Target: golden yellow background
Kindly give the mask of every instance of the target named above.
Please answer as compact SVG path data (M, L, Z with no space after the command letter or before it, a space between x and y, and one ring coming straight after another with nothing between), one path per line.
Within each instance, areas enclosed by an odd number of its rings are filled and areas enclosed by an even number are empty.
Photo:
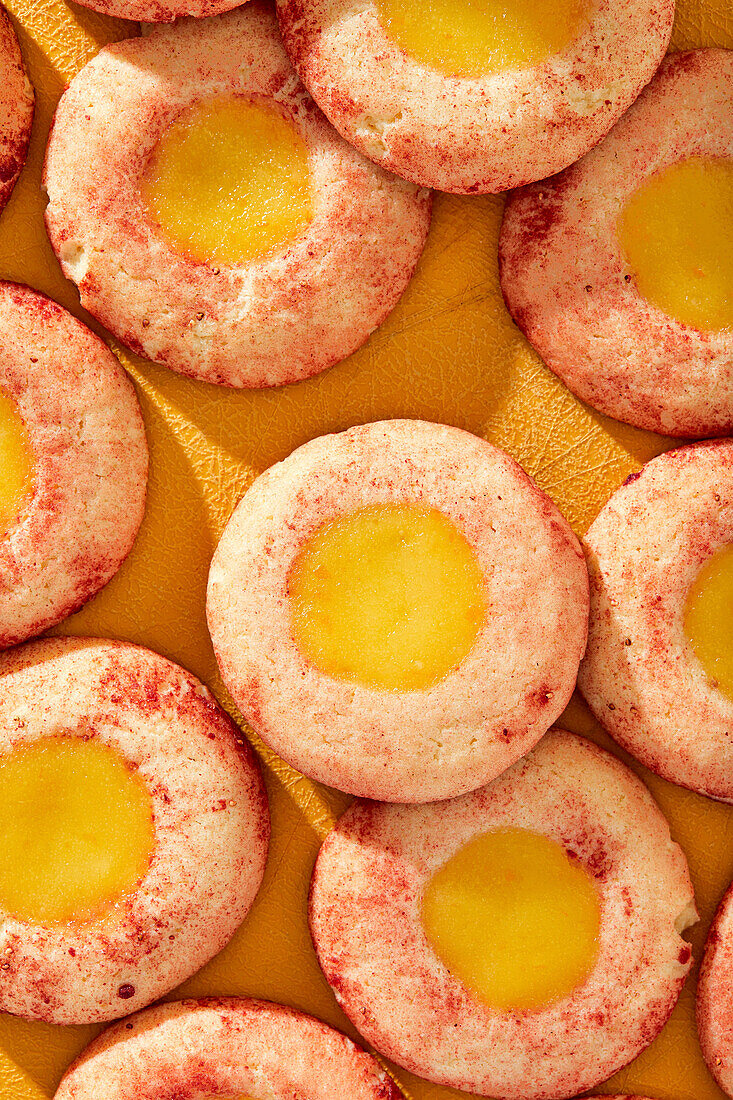
M152 453L147 515L134 550L117 577L85 609L62 626L61 632L117 637L146 644L193 670L230 706L219 681L204 619L205 584L210 557L233 506L256 475L313 436L381 418L414 417L455 424L508 449L559 505L578 533L582 533L616 486L645 459L671 445L671 441L616 424L579 404L539 361L509 319L497 285L497 243L503 201L496 197L460 198L436 194L434 222L417 275L388 321L355 356L318 378L288 388L262 392L234 392L183 379L165 369L125 354L120 355L138 387ZM265 767L275 831L265 881L251 913L229 947L175 994L248 994L296 1005L353 1034L321 976L308 935L305 912L310 871L320 842L349 799L308 781L259 746ZM38 95L30 159L0 224L0 277L26 282L83 316L74 287L64 280L45 235L40 180L43 154L53 110L66 83L106 42L138 32L135 24L103 18L64 0L4 0L16 23L29 73ZM733 873L733 810L676 788L635 766L657 797L689 859L702 918L691 938L698 961L709 921ZM665 1100L711 1100L722 1096L704 1067L694 1030L694 973L669 1023L651 1048L597 1092L634 1092ZM0 1100L37 1100L51 1096L67 1064L99 1028L57 1028L0 1015ZM707 45L733 46L732 0L679 0L673 49ZM397 1069L394 1075L413 1100L442 1100L465 1095L424 1083ZM572 702L564 724L611 746L579 702Z

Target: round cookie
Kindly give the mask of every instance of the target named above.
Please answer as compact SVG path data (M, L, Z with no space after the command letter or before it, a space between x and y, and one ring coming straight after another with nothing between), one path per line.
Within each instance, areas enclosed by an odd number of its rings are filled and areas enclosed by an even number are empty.
M725 802L733 802L733 700L715 685L693 648L686 631L686 608L690 591L705 564L733 540L733 441L700 443L663 454L632 475L605 506L588 531L585 542L591 585L591 608L588 647L579 672L579 687L597 718L626 750L666 779Z
M32 643L0 655L0 780L4 844L0 860L0 1009L20 1016L61 1024L100 1022L126 1015L168 992L204 964L227 943L250 908L263 875L269 836L268 802L254 756L206 688L189 673L151 651L125 643L91 639L52 638ZM105 867L129 842L141 819L150 836L134 851L140 871L121 887L117 875L109 887ZM105 810L112 789L119 789L118 806ZM95 840L98 831L112 832L108 840ZM37 815L39 791L45 815ZM23 836L23 821L35 834ZM91 886L81 877L90 868Z
M316 1019L294 1009L264 1001L240 998L211 998L156 1006L108 1029L87 1048L64 1076L53 1100L152 1100L164 1100L174 1096L266 1096L272 1100L344 1100L399 1100L401 1093L379 1064L347 1038Z
M603 413L645 429L682 437L723 435L733 430L733 328L705 328L696 314L672 314L666 299L648 298L649 272L680 269L692 302L712 282L733 223L733 50L702 49L666 58L653 80L613 130L592 152L557 177L516 192L508 199L500 240L501 285L509 311L534 348L576 395ZM656 226L657 211L646 211L640 219L644 234L669 233L676 252L639 260L637 248L646 246L642 236L627 237L627 212L648 187L673 188L674 172L687 165L691 187L700 186L699 171L713 157L727 174L727 198L714 198L708 220L699 232L694 218L703 216L709 197L691 198L677 209L661 191L658 203L670 213ZM713 270L698 266L700 242L707 238L710 251L704 260ZM731 306L731 284L721 294Z
M107 346L82 323L56 303L26 287L0 281L0 460L3 474L0 487L0 563L0 646L7 647L44 631L77 610L112 578L130 551L144 515L148 457L143 421L134 389L122 367ZM10 498L10 474L16 484L16 498Z
M459 799L426 806L389 806L357 801L327 838L317 860L311 889L310 922L318 958L342 1008L374 1048L407 1069L437 1083L491 1097L534 1100L571 1097L601 1082L640 1053L653 1040L671 1012L691 964L690 949L679 934L697 918L685 855L671 840L667 823L643 784L615 758L584 739L556 730L494 783ZM447 968L430 942L423 921L425 898L435 873L476 838L515 829L552 840L593 883L601 909L596 960L586 979L565 997L531 1010L500 1010L474 993ZM566 912L563 934L575 936L575 929ZM519 910L514 928L523 929L524 910ZM525 955L524 970L535 961ZM479 904L491 903L491 892Z
M190 16L199 18L217 15L242 5L247 0L79 0L84 6L109 16L147 22L170 22L181 17Z
M442 70L405 51L386 28L379 0L369 0L356 8L346 0L277 0L278 14L286 48L306 87L342 135L381 166L423 185L458 193L502 191L553 174L579 158L599 140L631 104L657 68L670 38L674 12L674 0L601 0L591 5L571 4L564 7L583 9L576 33L568 34L560 49L539 61L462 75L461 67ZM510 4L483 5L486 14L472 12L465 2L436 5L446 13L434 32L450 43L460 19L484 20L498 34L505 25L521 27L532 5L525 5L524 15L512 13ZM534 33L545 34L562 18L560 5L549 5Z
M206 21L186 21L104 48L74 79L60 102L48 149L45 180L50 202L45 215L50 238L66 275L78 285L82 304L129 347L155 361L201 380L240 387L275 386L309 377L346 358L362 344L391 311L412 276L429 230L431 202L429 194L386 174L358 154L335 133L299 83L283 49L273 11L261 0L252 0L239 9ZM209 251L191 252L161 231L143 197L143 181L164 136L198 110L215 109L217 104L237 104L266 112L268 127L278 121L305 165L300 180L308 213L291 239L274 243L272 251L244 261L209 258ZM215 147L224 158L236 154L237 141L216 144L216 134L200 149L202 179ZM185 194L197 195L190 174L185 177ZM219 179L208 180L213 192L220 195ZM198 219L198 203L185 208ZM247 171L258 171L265 153Z
M733 891L730 886L720 903L708 935L698 985L696 1005L697 1027L703 1054L708 1067L721 1089L729 1095L733 1095Z
M0 87L0 211L4 208L11 194L26 158L34 113L34 93L25 71L18 41L5 8L0 4L0 72L3 78Z
M421 802L450 797L490 781L534 745L563 710L573 690L587 631L587 575L580 547L561 513L507 454L468 433L446 426L407 420L363 425L309 442L255 480L231 518L212 560L207 607L209 627L223 679L247 721L273 749L306 775L345 791L385 801ZM421 509L445 526L470 556L480 600L465 647L429 681L367 679L355 665L333 671L296 640L294 586L299 563L320 532L372 510L385 515L401 507ZM389 579L375 607L358 603L344 629L356 638L374 639L366 658L388 652L388 640L422 615L422 604L412 605L410 589L422 561L418 547L404 564L406 581ZM426 610L431 588L438 592L451 583L448 565L426 583ZM455 627L450 613L435 628L440 638ZM400 550L386 549L387 567L400 568ZM347 543L335 552L339 561L350 561L355 555ZM416 646L414 663L421 668L428 642ZM369 592L372 580L356 578Z

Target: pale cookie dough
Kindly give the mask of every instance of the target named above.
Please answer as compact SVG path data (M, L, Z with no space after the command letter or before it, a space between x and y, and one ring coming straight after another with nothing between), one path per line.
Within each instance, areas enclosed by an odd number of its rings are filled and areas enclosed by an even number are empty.
M273 12L262 0L252 0L236 11L203 21L187 20L105 48L78 74L60 102L48 149L45 180L50 202L46 214L48 232L65 274L78 285L82 304L131 349L196 379L239 387L272 386L304 379L346 358L362 344L392 310L412 276L429 231L431 196L375 167L338 136L299 83L283 49ZM300 132L308 148L314 199L314 218L301 234L266 257L244 263L203 262L192 258L168 243L145 211L139 183L152 151L168 127L184 109L203 100L236 95L273 100Z
M598 147L561 175L514 193L508 200L500 240L501 283L506 303L516 323L546 363L578 397L602 412L642 428L682 437L696 437L728 434L733 428L733 331L703 331L673 318L641 296L616 232L617 219L633 193L653 174L689 157L733 157L733 50L703 49L668 57L638 100Z
M684 629L685 605L689 589L705 562L720 548L733 541L733 441L698 444L665 453L636 473L612 496L590 528L585 540L591 583L591 610L588 648L579 672L579 687L597 718L624 748L665 779L726 802L733 802L733 701L714 686L687 641Z
M591 5L591 19L568 48L537 67L507 70L478 77L448 76L413 59L386 35L373 0L355 5L348 0L277 0L278 14L286 48L306 87L341 134L380 165L422 185L459 193L502 191L553 174L582 156L611 128L651 78L667 48L674 15L674 0L598 0Z
M83 1052L64 1077L53 1100L151 1100L168 1100L174 1097L247 1096L283 1100L399 1100L402 1094L379 1063L347 1038L316 1019L294 1009L260 1000L237 998L209 998L156 1006L108 1029Z
M50 299L23 286L0 282L0 388L15 402L28 433L36 470L32 497L16 525L0 541L0 648L12 645L44 631L77 610L112 578L130 551L143 517L148 471L148 454L142 417L133 386L110 349L80 321Z
M53 638L36 642L0 655L0 754L54 735L93 737L119 752L145 782L152 800L155 843L150 869L134 892L121 898L109 913L90 922L32 924L0 912L0 1010L57 1024L100 1022L121 1017L161 997L201 967L229 941L251 906L262 879L269 837L267 798L253 753L238 737L236 728L197 678L153 652L127 643L92 639Z
M720 903L708 936L698 984L696 1008L698 1032L703 1054L708 1067L721 1089L733 1097L733 888L729 887Z
M34 111L34 93L25 71L19 45L12 25L4 7L0 6L0 212L7 203L26 158Z
M134 20L150 22L170 22L180 17L190 16L199 18L217 15L242 5L247 0L78 0L85 6L106 15Z
M358 801L343 817L323 845L315 867L310 900L311 930L320 962L342 1008L364 1036L381 1053L416 1074L440 1084L504 1100L546 1100L571 1097L605 1080L650 1045L670 1014L692 962L690 948L679 934L697 919L685 855L671 839L668 824L643 784L614 757L583 739L555 729L532 752L492 784L459 799L422 807L388 806ZM421 921L422 894L432 874L477 835L508 827L528 829L559 842L578 859L595 881L601 903L600 954L588 978L571 994L543 1009L502 1013L480 1001L448 971L430 946Z
M456 428L405 419L366 425L310 441L257 479L231 517L212 561L207 604L209 627L223 679L248 722L275 751L308 776L348 792L388 801L424 802L458 795L488 782L529 750L562 712L573 690L587 631L587 574L579 544L561 513L507 453ZM308 662L292 636L288 578L296 555L324 521L384 502L413 502L437 509L455 523L473 549L485 579L487 614L470 653L432 688L405 691L381 690L331 677Z

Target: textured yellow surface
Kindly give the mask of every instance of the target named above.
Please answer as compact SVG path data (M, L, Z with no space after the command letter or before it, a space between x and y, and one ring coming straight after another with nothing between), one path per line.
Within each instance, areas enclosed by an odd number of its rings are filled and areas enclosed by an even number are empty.
M390 319L358 354L319 378L274 392L235 393L187 380L128 355L121 356L138 387L151 445L151 476L147 515L134 551L116 579L62 630L142 642L182 663L208 682L226 705L203 620L207 565L219 535L238 498L258 473L311 437L361 422L394 416L419 417L461 426L508 449L555 500L579 533L585 529L612 491L639 462L670 445L668 441L615 424L580 405L534 356L508 317L498 289L496 253L502 203L500 198L461 198L438 195L429 242L414 281ZM253 910L229 947L181 990L186 994L235 993L257 995L298 1006L351 1032L320 974L308 936L305 909L310 870L320 842L347 799L307 781L263 750L275 834L265 882ZM66 81L106 42L138 32L136 25L105 19L64 0L5 0L19 30L22 48L38 97L31 157L0 224L0 276L30 283L81 315L75 290L62 277L43 230L40 176L43 151L54 107ZM644 774L689 858L703 919L691 937L697 959L715 906L733 873L733 811ZM665 1100L711 1100L722 1096L702 1065L693 1024L694 975L663 1034L635 1063L602 1088L607 1092L635 1092ZM0 1020L0 1100L37 1100L51 1096L66 1065L94 1033L92 1028L57 1028L2 1016ZM733 11L729 0L680 0L673 46L733 45ZM397 1070L396 1077L414 1100L443 1100L460 1094L429 1085ZM607 744L580 703L571 704L565 724Z

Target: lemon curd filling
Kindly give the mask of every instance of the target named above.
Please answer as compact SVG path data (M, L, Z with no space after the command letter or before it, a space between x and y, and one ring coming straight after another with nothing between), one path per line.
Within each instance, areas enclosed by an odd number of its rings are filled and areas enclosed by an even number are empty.
M474 76L539 65L568 47L589 20L590 0L425 0L421 4L410 0L376 0L377 14L387 35L404 51L418 61L447 75Z
M641 294L672 318L701 330L717 331L733 328L733 161L721 158L691 157L654 174L634 193L621 214L618 225L619 239Z
M426 886L422 908L423 925L429 942L445 965L478 999L501 1011L538 1010L570 994L586 980L596 962L599 948L600 906L597 891L589 874L554 841L525 829L507 828L475 837L435 873Z
M15 401L0 387L0 537L5 536L18 521L29 501L34 485L35 465L29 435Z
M295 561L288 579L294 638L308 660L327 675L387 690L421 689L436 684L471 651L486 613L482 572L472 548L453 522L437 510L411 504L385 504L367 507L324 524L306 544Z
M257 259L284 245L303 232L314 216L307 146L294 125L272 104L231 97L206 100L187 109L168 127L153 152L141 181L142 198L152 219L173 245L197 260L236 263Z
M729 697L733 699L733 544L724 547L712 556L699 572L688 593L685 610L684 626L687 639L703 668L713 684Z
M117 752L99 743L78 737L51 737L16 748L0 759L0 909L21 920L46 923L94 919L137 886L148 870L154 846L152 804L147 788Z

